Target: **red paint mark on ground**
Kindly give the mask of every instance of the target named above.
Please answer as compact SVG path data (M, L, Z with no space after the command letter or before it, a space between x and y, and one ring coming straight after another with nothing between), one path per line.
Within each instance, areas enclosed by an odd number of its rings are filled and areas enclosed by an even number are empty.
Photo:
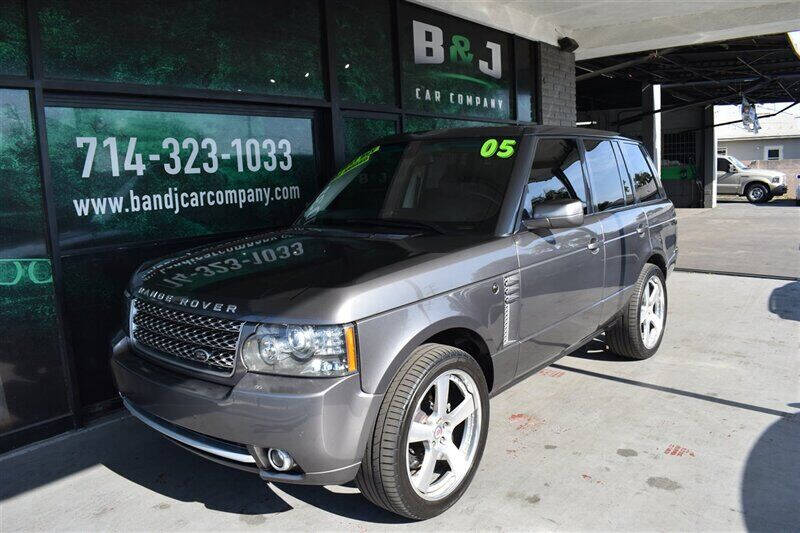
M509 420L511 423L516 424L516 429L519 431L524 431L536 430L540 426L545 423L545 420L536 418L536 417L522 413L510 415Z
M558 370L546 368L539 371L538 374L544 376L555 378L561 378L565 373L565 371Z
M667 455L680 457L686 455L686 456L695 457L695 453L691 450L685 447L680 446L675 444L670 444L665 450L665 454Z

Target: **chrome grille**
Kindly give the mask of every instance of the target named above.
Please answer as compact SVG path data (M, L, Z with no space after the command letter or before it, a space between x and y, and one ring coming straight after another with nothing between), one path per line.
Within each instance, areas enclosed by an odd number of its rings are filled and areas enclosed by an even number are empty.
M131 332L133 340L144 347L154 351L165 359L185 363L202 370L210 370L232 373L235 365L236 349L242 322L223 319L177 311L134 298L132 307Z

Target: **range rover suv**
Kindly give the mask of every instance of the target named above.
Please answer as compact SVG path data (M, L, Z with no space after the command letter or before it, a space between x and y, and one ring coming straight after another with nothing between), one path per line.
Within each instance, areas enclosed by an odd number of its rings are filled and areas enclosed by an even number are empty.
M120 394L131 413L178 444L209 459L258 474L265 481L310 484L340 484L355 480L366 499L395 513L418 520L439 514L459 499L474 477L486 442L490 397L604 333L609 348L624 358L647 359L658 350L666 323L668 302L665 281L676 260L676 217L642 145L612 133L575 128L504 127L448 130L388 137L367 148L329 182L292 227L195 249L144 264L134 275L126 292L127 323L113 342L112 366Z

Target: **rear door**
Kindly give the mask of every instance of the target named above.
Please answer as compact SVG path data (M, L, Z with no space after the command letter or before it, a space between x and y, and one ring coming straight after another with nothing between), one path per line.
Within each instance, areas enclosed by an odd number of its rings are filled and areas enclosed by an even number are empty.
M573 138L543 138L538 140L533 164L523 198L522 217L529 217L537 204L546 200L566 198L580 200L584 203L585 223L581 227L529 231L523 228L515 236L520 266L520 354L517 374L522 374L554 358L598 328L603 284L602 228L591 211L578 141Z
M738 193L739 185L739 173L734 168L734 172L730 172L731 164L727 158L721 157L717 157L717 189L719 193L730 194L734 194Z
M622 157L628 143L619 143L606 139L584 139L584 144L594 205L602 225L604 247L606 260L605 267L603 299L604 303L600 321L609 320L620 310L627 297L627 289L635 283L643 260L642 256L647 244L647 222L645 214L637 205L633 189L635 181L630 178Z

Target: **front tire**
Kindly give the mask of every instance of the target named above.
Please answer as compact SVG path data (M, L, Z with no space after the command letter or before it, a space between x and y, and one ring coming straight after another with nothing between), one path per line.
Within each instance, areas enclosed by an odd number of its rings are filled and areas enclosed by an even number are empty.
M659 348L666 324L667 312L667 296L665 278L663 273L659 267L651 263L646 263L636 283L628 304L624 309L620 321L606 333L606 341L612 351L626 358L636 360L643 360L652 356Z
M417 520L425 519L438 515L454 504L464 493L472 480L484 450L489 420L488 388L481 368L469 354L456 348L438 344L425 344L416 349L395 376L386 393L356 481L363 495L373 503L398 515Z
M745 192L745 194L749 202L756 204L767 202L769 198L769 191L767 187L763 184L759 183L755 183L748 186Z

